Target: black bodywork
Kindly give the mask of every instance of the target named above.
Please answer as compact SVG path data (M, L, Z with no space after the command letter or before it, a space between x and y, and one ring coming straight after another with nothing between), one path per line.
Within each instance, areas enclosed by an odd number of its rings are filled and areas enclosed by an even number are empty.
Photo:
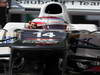
M10 75L17 74L27 74L29 73L31 75L35 74L46 75L52 75L50 74L57 75L61 75L61 70L59 68L60 63L58 62L62 62L58 60L65 58L64 57L65 53L68 48L67 46L68 44L67 40L68 38L68 33L67 33L63 31L54 31L50 30L49 32L49 30L45 31L37 30L21 30L17 32L18 34L17 40L11 45L10 46L11 50L11 54L10 69ZM23 64L20 63L24 62L23 63Z
M71 45L69 49L70 49L71 53L68 53L67 58L66 56L66 60L65 64L66 66L65 70L66 68L65 73L66 73L70 75L70 74L73 75L81 75L88 74L95 75L100 74L100 56L99 51L100 53L99 49L100 51L100 40L99 36L100 36L99 32L95 31L97 32L89 33L91 32L85 33L80 33L79 38L72 38L70 39L69 44L71 44ZM73 43L71 40L74 40Z

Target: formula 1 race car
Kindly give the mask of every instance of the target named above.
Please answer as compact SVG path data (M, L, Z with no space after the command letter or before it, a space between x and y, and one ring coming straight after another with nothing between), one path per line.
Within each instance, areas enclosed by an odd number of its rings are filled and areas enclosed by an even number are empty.
M7 38L9 39L5 38L0 42L4 42L0 45L6 47L10 47L10 52L11 50L9 64L8 68L9 74L10 75L20 75L31 74L29 75L38 74L42 75L49 74L60 74L58 75L69 74L76 75L80 74L89 73L96 74L100 72L99 67L99 48L100 50L99 41L99 32L94 31L96 32L82 31L76 31L68 32L61 30L56 29L54 30L50 29L46 30L40 29L15 29L13 33L13 37ZM11 35L11 32L10 33Z
M52 2L45 4L41 10L38 18L35 19L31 22L38 23L38 25L42 25L44 27L41 29L27 29L27 27L28 23L7 23L1 31L0 29L0 58L0 62L3 63L4 67L0 68L1 69L3 69L5 74L8 75L8 74L11 75L43 75L63 75L67 74L71 75L75 75L93 72L92 74L95 73L99 73L100 71L100 65L99 52L100 47L99 43L100 39L98 38L100 34L98 30L97 32L97 27L93 24L71 24L65 7L61 4L56 2ZM57 9L56 11L54 10ZM4 58L7 57L9 58Z
M9 75L20 75L31 74L29 75L38 74L42 75L49 74L57 74L62 75L64 74L79 75L87 73L91 74L96 74L100 72L99 67L100 66L99 61L100 61L99 56L99 48L100 50L99 41L99 32L80 31L76 31L68 32L60 30L54 30L48 29L50 30L32 29L16 29L13 35L15 35L16 36L6 39L2 40L3 44L2 42L1 46L9 46L11 50L9 66ZM13 43L11 43L12 39L13 41ZM7 43L5 43L6 41ZM8 43L9 41L10 43Z
M51 25L46 25L47 27L49 26L49 28L43 29L29 29L25 28L19 29L18 28L10 31L7 31L7 29L3 29L1 32L4 34L1 41L1 48L2 46L7 47L11 48L10 49L9 65L6 67L8 67L9 75L20 75L31 74L29 75L38 74L42 75L45 74L61 74L61 72L59 68L59 66L62 61L61 61L64 56L65 53L68 47L66 46L68 45L67 41L68 33L62 29L66 27L64 25L58 24L53 25L53 24ZM18 25L21 26L25 25L25 23L7 23L9 24L5 25L9 27L9 25L13 27L14 27L14 24L18 26ZM61 25L61 29L59 26L60 26ZM57 25L57 28L56 27ZM54 28L56 29L53 29Z
M10 75L21 73L20 74L24 72L24 75L28 73L29 72L33 75L34 73L39 74L61 74L59 69L58 66L59 59L65 57L63 56L65 52L67 49L67 38L68 36L66 32L60 31L49 31L33 30L19 30L21 31L17 31L17 33L18 37L17 37L15 42L12 44L10 46L12 53L11 51L12 58L11 56L10 70L10 72L11 70Z

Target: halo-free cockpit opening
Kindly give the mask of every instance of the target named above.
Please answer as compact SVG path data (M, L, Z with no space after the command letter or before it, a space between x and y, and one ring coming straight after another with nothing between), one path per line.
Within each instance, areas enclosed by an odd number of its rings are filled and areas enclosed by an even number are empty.
M47 6L45 12L45 13L50 14L58 14L62 13L62 7L60 5L56 4L51 4Z
M65 30L67 26L67 25L55 24L51 24L53 25L46 25L46 28L49 29L54 29Z

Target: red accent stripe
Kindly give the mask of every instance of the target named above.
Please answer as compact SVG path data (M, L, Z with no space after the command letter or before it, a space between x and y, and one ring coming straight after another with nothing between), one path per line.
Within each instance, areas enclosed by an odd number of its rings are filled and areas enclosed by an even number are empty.
M34 22L32 23L41 24L45 24L45 22Z
M63 19L59 17L49 16L45 16L43 17L37 17L40 18L47 18L58 19Z
M95 67L90 68L86 71L91 71L100 72L100 66L97 66Z
M37 45L43 46L46 45L44 46L49 45L54 45L56 43L37 43Z

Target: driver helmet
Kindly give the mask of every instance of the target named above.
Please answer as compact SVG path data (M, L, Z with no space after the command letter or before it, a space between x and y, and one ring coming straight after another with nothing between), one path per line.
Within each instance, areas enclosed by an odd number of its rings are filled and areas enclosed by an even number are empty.
M31 23L35 23L37 27L38 28L51 29L60 29L61 30L66 29L67 25L67 23L65 23L63 19L58 17L48 16L46 17L38 17L31 21Z

